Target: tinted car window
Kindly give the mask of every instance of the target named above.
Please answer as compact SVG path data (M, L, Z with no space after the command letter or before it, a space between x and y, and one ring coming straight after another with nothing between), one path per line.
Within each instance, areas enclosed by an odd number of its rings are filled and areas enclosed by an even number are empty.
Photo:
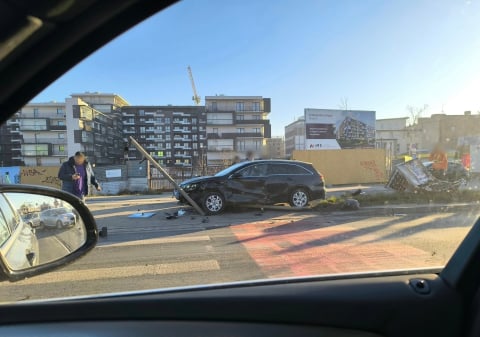
M11 231L15 229L19 222L19 220L17 216L13 211L10 205L4 198L0 198L0 208Z
M269 173L273 175L302 175L311 174L311 173L302 167L298 166L299 165L283 164L270 164Z
M267 174L268 169L266 164L254 164L244 169L239 171L239 175L240 173L242 177L259 177L266 176Z

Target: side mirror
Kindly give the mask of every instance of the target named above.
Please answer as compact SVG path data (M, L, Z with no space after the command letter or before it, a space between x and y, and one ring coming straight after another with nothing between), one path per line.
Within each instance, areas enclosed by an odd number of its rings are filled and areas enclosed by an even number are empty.
M19 185L0 185L0 270L9 281L16 281L45 273L66 265L78 259L95 247L98 239L98 233L95 221L91 213L81 200L70 194L59 190L37 186Z

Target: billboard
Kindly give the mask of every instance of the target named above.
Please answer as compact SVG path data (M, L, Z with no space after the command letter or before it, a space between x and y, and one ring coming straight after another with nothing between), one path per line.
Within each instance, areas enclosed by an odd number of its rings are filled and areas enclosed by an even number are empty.
M375 111L346 110L316 109L305 109L305 129L306 133L305 144L305 150L345 149L360 148L375 148L375 125L376 115Z

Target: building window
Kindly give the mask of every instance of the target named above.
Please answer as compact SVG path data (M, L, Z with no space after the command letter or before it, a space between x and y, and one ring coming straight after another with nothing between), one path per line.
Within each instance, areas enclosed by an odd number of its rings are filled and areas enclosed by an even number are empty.
M245 111L244 107L244 103L242 102L237 102L236 105L236 111Z
M166 127L165 125L165 130L166 132L170 132L171 130L170 126L168 124Z
M217 102L212 102L211 105L212 111L217 111L218 110L217 107Z
M197 141L198 139L198 135L194 134L193 136L192 134L192 139L193 141Z
M258 102L253 102L253 111L257 112L260 111L260 103Z
M197 124L197 118L192 118L192 124Z
M261 128L253 128L253 132L256 133L261 133Z
M39 109L38 108L34 108L33 111L34 117L39 117Z
M244 120L244 115L237 115L237 120Z
M167 117L165 119L165 124L170 124L170 119L171 118Z
M65 150L65 146L64 145L60 145L58 148L58 149L60 152L64 152Z
M139 116L145 116L145 111L143 110L139 110Z
M63 108L57 108L57 115L64 115L64 111Z
M59 139L64 139L65 138L65 134L63 133L59 133L58 136Z
M171 149L171 143L167 142L169 143L166 143L166 149Z
M253 118L255 120L260 120L260 115L254 115Z
M245 131L245 129L243 128L237 128L237 133L244 133Z
M218 134L219 132L218 133L218 128L213 128L213 132L214 134Z
M145 133L146 132L146 128L145 127L141 127L139 128L140 132L141 133Z
M237 144L237 150L240 151L245 151L245 141L238 141Z
M254 146L256 150L259 150L261 147L261 142L259 141L254 141Z
M65 126L65 122L63 121L57 121L57 126Z
M198 148L198 144L197 143L193 143L192 146L193 149L197 149Z

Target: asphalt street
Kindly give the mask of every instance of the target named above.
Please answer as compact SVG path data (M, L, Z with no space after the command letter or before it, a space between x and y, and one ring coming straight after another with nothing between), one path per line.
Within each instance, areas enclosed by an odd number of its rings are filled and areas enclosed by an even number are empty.
M288 277L440 266L444 265L473 224L477 216L477 211L456 210L387 215L382 210L373 215L360 212L341 212L321 213L310 211L301 212L246 209L233 209L220 216L208 217L199 216L188 209L185 215L169 220L165 218L182 208L168 194L154 196L105 197L89 200L87 204L95 216L99 228L107 227L109 236L100 238L97 247L85 257L59 270L15 283L4 282L0 284L0 298L3 302L162 288L283 277ZM52 235L59 240L79 240L78 229ZM151 217L129 218L134 214L151 213L156 213ZM48 242L48 250L61 244ZM44 238L52 241L52 236Z

